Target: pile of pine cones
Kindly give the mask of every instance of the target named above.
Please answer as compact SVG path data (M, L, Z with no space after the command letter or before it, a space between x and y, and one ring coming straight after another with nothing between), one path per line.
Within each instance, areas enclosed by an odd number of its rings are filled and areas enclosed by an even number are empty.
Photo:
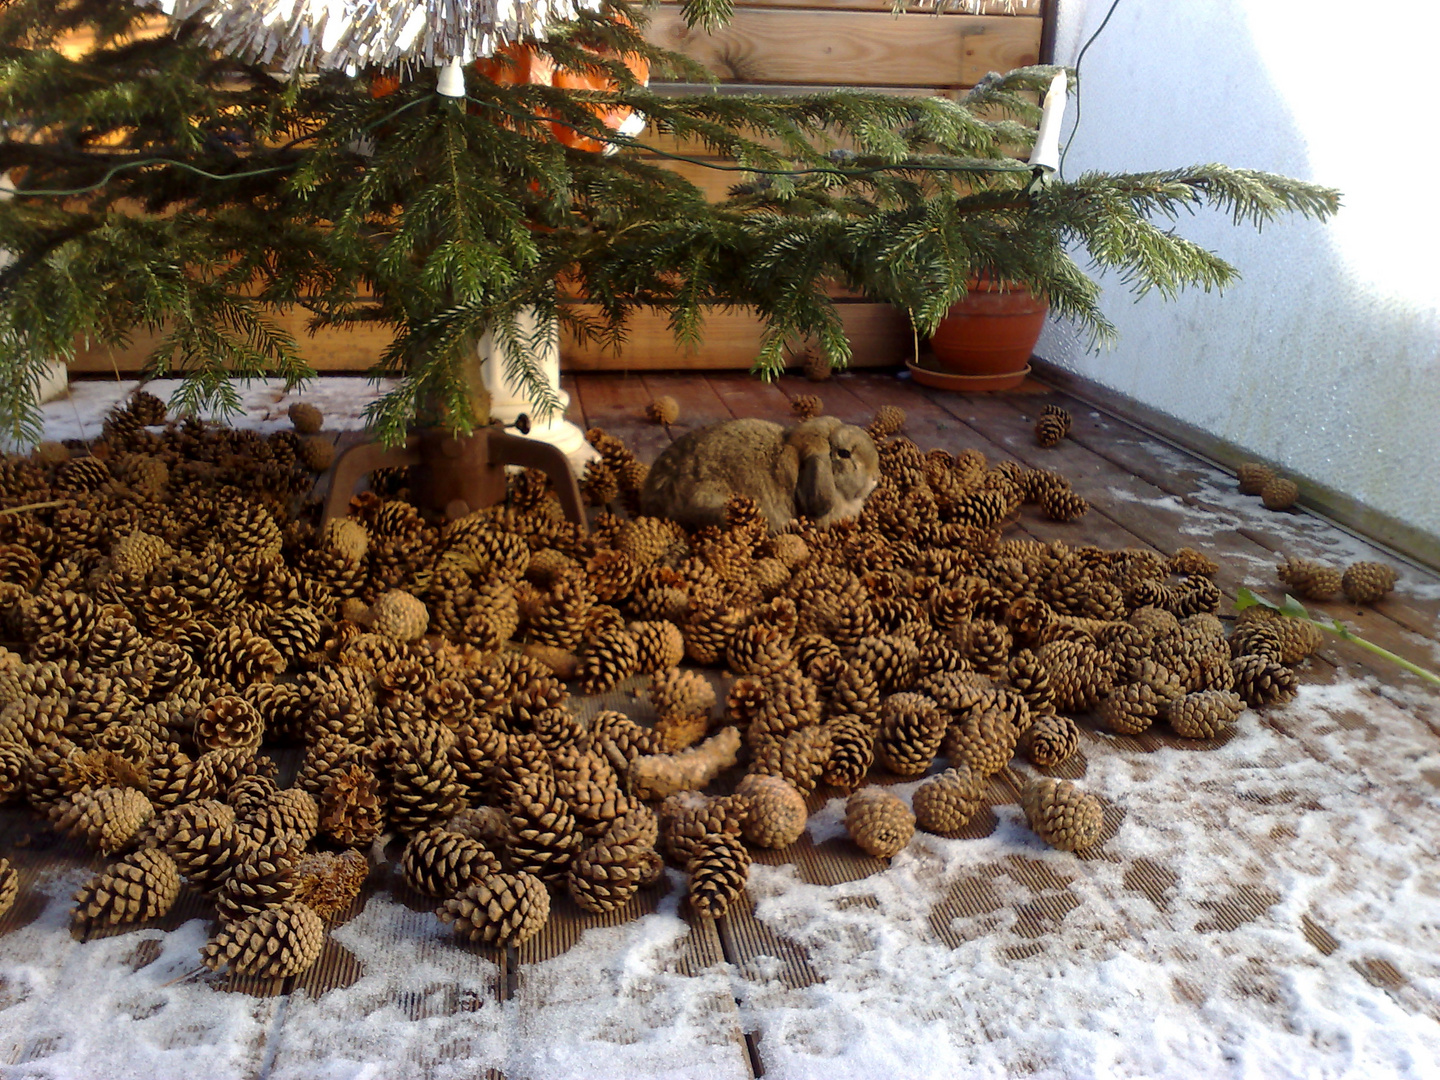
M660 878L666 861L686 870L691 911L720 916L744 889L753 846L785 848L804 831L806 796L822 783L853 792L846 819L858 844L875 855L894 855L919 828L953 834L983 805L988 778L1019 756L1045 769L1076 753L1083 713L1105 730L1133 736L1160 722L1187 739L1222 737L1243 708L1293 696L1296 663L1316 647L1312 629L1250 608L1229 640L1220 627L1214 563L1186 548L1171 556L1001 537L1027 502L1055 518L1077 517L1084 505L1058 474L888 439L880 444L883 481L858 519L825 530L806 522L774 537L749 499L731 500L725 527L694 531L633 514L646 468L613 436L589 433L601 456L583 487L596 512L587 536L568 523L540 474L516 476L508 502L438 527L404 500L404 474L382 475L344 519L317 533L304 440L173 423L143 394L108 419L104 438L80 458L55 445L0 465L0 503L64 505L0 516L0 783L0 800L20 800L117 861L79 892L74 918L80 931L162 915L186 887L213 898L219 925L203 961L247 975L292 976L316 962L328 922L344 912L364 882L376 840L403 838L402 874L460 935L495 946L518 945L542 929L558 890L589 911L611 911ZM1072 851L1100 837L1101 803L1067 782L1040 777L1025 788L1024 812L1044 840ZM581 721L562 672L587 694L643 673L659 720L648 727L614 710ZM912 810L867 779L875 765L898 777L923 777L942 756L949 766L918 789ZM299 746L298 775L281 788L268 746ZM15 893L14 872L0 862L0 907ZM728 669L721 688L681 662ZM882 439L904 419L885 415L871 427Z

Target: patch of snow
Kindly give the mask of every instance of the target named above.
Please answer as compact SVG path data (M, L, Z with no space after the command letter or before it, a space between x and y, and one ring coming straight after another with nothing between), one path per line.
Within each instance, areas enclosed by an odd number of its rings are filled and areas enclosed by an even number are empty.
M304 389L286 393L283 380L263 379L234 383L241 402L241 413L227 419L232 426L254 429L266 434L290 428L287 411L294 402L306 401L322 411L327 431L364 430L364 408L394 386L388 381L377 384L368 378L331 376L314 380ZM69 395L42 406L45 440L98 439L106 413L142 384L132 380L85 380L71 382ZM144 385L145 390L168 402L181 384L177 379L158 379Z
M774 979L753 981L740 992L746 1029L755 1029L767 1077L830 1079L870 1076L1421 1077L1440 1054L1436 1003L1440 988L1440 877L1432 850L1440 809L1433 797L1391 800L1436 766L1433 738L1419 738L1414 722L1357 682L1305 689L1275 720L1302 729L1295 738L1245 713L1240 737L1213 753L1163 749L1143 756L1090 749L1085 787L1120 805L1127 817L1098 858L1081 862L1039 844L1016 807L998 807L998 828L986 839L953 841L921 834L882 874L831 888L807 884L791 866L753 868L751 884L757 916L774 932L803 945L821 982L797 990ZM1386 988L1361 974L1387 962L1401 973L1402 985ZM1302 918L1326 929L1337 941L1329 956L1310 942ZM832 807L824 808L815 837L828 835ZM1139 884L1140 867L1156 885Z
M604 1075L650 1080L748 1078L749 1070L735 1031L732 990L728 964L691 977L675 970L689 927L676 913L683 882L671 872L671 890L657 912L619 926L587 930L576 945L555 959L522 968L517 992L510 1001L499 1001L493 963L457 942L452 932L429 912L415 912L382 895L370 898L361 914L333 934L363 964L364 973L354 985L315 997L292 995L270 1076L278 1080L290 1078L472 1078L491 1068L534 1080L563 1080Z
M0 1060L4 1077L73 1080L92 1077L179 1080L197 1075L197 1054L204 1054L204 1075L218 1078L254 1075L260 1067L264 1038L280 1002L221 991L183 977L199 966L199 951L210 931L204 920L193 920L168 933L148 928L83 944L70 937L69 924L73 893L88 875L75 872L41 877L35 887L47 898L44 910L35 921L0 938Z

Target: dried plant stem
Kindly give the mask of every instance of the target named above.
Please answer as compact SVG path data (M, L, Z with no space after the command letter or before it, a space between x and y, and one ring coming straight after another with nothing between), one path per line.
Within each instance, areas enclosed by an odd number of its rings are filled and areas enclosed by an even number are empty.
M26 511L54 508L68 505L65 500L50 501L28 504L2 509L0 509L0 515L13 514Z

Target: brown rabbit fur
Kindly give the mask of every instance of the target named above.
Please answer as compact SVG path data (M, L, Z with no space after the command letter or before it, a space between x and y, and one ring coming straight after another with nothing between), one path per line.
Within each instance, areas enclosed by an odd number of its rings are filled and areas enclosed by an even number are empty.
M725 502L737 493L754 499L768 520L772 531L781 531L800 514L823 525L855 516L880 479L878 453L872 438L861 428L843 424L834 417L819 417L788 428L765 420L745 419L719 423L687 433L665 450L650 469L641 497L641 510L648 515L667 517L693 527L723 524Z

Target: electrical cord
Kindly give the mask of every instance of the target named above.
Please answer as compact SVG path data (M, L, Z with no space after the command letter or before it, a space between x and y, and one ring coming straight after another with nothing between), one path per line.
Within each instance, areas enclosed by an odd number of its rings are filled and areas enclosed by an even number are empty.
M1063 180L1065 163L1070 146L1079 127L1081 118L1081 98L1082 84L1080 80L1081 65L1087 51L1105 29L1119 4L1120 0L1113 0L1102 22L1085 43L1078 54L1074 67L1076 82L1075 105L1075 121L1060 157L1058 173Z
M73 189L19 189L0 186L0 192L17 197L69 197L85 194L105 186L112 177L123 171L153 165L170 165L211 180L220 181L246 179L290 170L293 166L283 165L226 174L217 174L180 160L160 157L152 157L123 162L112 167L95 184ZM363 133L368 133L428 99L416 98L361 129ZM318 131L301 137L286 144L286 149L304 141L318 136Z

